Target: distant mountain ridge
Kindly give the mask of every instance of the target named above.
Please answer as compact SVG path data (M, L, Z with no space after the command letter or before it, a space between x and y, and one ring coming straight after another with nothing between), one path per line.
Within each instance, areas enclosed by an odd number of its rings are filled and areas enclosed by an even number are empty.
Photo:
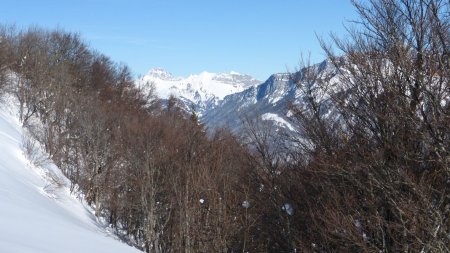
M275 118L267 116L266 114L274 116L278 119L285 119L287 111L286 101L295 98L295 85L290 78L290 74L274 74L267 80L263 83L257 86L250 87L244 91L235 93L226 97L214 108L206 112L202 119L209 127L228 127L235 130L240 128L241 122L244 118L254 119L260 117L261 120L271 120Z
M238 132L242 126L242 119L248 118L272 123L276 129L281 128L290 131L297 131L296 127L291 124L290 113L288 104L301 105L304 95L297 85L305 85L300 71L296 73L279 73L271 75L265 82L261 82L248 75L243 75L235 72L218 74L205 72L185 78L181 77L176 77L161 68L154 68L137 82L141 85L148 85L152 82L155 86L157 95L162 99L166 99L173 93L182 103L182 107L190 113L192 106L199 113L200 119L208 128L213 129L220 127L226 127ZM323 76L337 76L336 68L327 60L310 67ZM297 82L292 81L294 76L301 76Z
M292 113L289 109L289 103L300 107L306 96L299 87L306 85L312 85L318 90L317 84L307 84L301 70L297 73L279 73L271 75L265 82L257 86L250 87L243 91L229 95L219 102L217 106L207 111L201 119L209 128L224 127L228 127L235 131L239 131L242 127L242 119L247 118L253 120L259 120L273 123L275 130L282 129L289 131L299 131L291 123L291 119ZM339 80L336 67L330 61L326 60L322 62L308 67L314 69L320 78L331 78L329 83L337 83ZM294 83L294 75L297 79ZM328 110L332 110L331 106Z
M154 68L136 82L144 88L153 83L155 87L156 94L162 99L168 99L170 95L174 95L184 103L184 107L188 109L194 107L197 112L201 115L207 110L214 107L227 95L242 91L249 87L260 84L261 82L248 75L242 74L236 72L224 73L212 73L204 71L199 74L193 74L187 77L175 77L169 72L161 68Z

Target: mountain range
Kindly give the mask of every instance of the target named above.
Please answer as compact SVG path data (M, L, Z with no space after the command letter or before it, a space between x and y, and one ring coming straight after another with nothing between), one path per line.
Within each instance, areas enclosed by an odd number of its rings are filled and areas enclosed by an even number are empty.
M271 75L264 83L248 75L233 72L229 73L214 73L204 72L186 77L175 77L162 68L154 68L136 82L137 84L146 87L153 83L157 95L164 100L173 95L181 101L181 107L188 112L195 110L200 117L200 121L210 129L221 127L227 127L235 131L240 131L244 118L272 123L276 129L281 128L290 131L297 131L296 127L291 122L289 104L300 104L303 98L303 94L299 86L306 85L300 71L296 73L278 73ZM318 71L319 76L335 76L335 69L329 61L324 61L311 67ZM293 82L293 76L300 76L297 82Z
M154 84L156 95L163 100L168 99L172 94L182 102L182 106L188 111L194 110L201 116L211 109L216 107L226 96L240 92L250 87L255 86L262 83L248 75L240 74L236 72L224 73L211 73L205 71L199 74L193 74L187 77L175 77L169 72L161 68L154 68L136 82L145 89L150 89L150 84Z

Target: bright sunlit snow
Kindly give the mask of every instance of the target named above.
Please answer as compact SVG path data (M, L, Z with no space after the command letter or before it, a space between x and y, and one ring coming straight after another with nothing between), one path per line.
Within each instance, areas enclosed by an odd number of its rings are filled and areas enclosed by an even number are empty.
M193 74L186 78L180 77L174 77L168 72L160 68L154 68L147 73L140 81L141 83L152 82L156 85L156 91L158 96L162 98L167 98L171 95L174 95L178 97L184 97L192 101L201 100L207 100L211 98L223 99L227 95L239 92L250 86L259 84L259 81L247 75L243 75L233 71L229 73L210 73L205 71L197 75Z
M274 113L266 113L261 116L262 120L270 120L276 122L276 124L283 127L287 127L289 130L293 131L295 130L293 126L291 124L281 117Z
M0 253L74 253L103 252L108 253L141 252L119 241L111 234L107 232L96 220L91 210L70 194L67 187L68 181L53 164L49 163L43 168L39 168L31 164L26 158L21 148L23 135L23 131L17 118L14 108L7 109L5 104L0 103ZM60 186L50 182L49 178L57 178L64 185Z

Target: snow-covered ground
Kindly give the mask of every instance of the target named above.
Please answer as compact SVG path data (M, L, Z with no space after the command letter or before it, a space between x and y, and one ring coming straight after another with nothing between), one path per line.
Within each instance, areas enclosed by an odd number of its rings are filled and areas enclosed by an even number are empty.
M90 209L70 193L68 187L68 180L62 176L58 168L50 162L44 166L38 167L32 164L22 150L22 140L24 133L17 117L17 110L10 103L0 103L0 253L72 253L97 252L113 253L142 252L119 241L98 222ZM57 179L58 183L52 182L52 178Z

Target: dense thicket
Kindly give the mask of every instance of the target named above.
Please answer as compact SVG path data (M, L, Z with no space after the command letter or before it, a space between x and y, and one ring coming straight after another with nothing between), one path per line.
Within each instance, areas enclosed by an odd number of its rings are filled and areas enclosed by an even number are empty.
M291 76L298 86L299 98L290 105L293 121L301 130L300 135L274 133L267 125L250 120L246 122L247 135L253 145L252 174L261 187L254 197L258 206L256 224L251 233L257 237L255 251L288 252L450 252L450 67L450 5L449 1L371 0L363 3L353 2L361 18L353 26L348 28L349 36L343 40L332 36L332 47L322 42L329 61L322 66L307 66ZM336 55L332 49L339 51Z
M137 89L128 68L114 63L107 57L87 47L76 34L32 28L22 31L4 26L0 32L0 91L10 90L20 103L20 117L23 123L42 144L52 159L72 182L72 190L78 191L94 209L97 216L104 218L128 242L148 252L448 252L450 243L450 131L449 2L435 0L372 0L355 6L361 17L344 41L334 38L335 47L345 55L339 58L323 43L334 71L322 72L316 67L306 67L292 76L301 94L301 101L293 101L290 111L301 133L286 135L257 120L245 120L245 137L241 142L227 130L218 130L208 135L195 116L190 117L177 107L176 98L171 98L166 106L162 106L152 92Z
M297 211L290 223L290 236L284 242L289 249L308 247L315 251L362 252L450 252L450 244L450 77L449 56L450 44L449 1L373 0L362 4L353 2L362 19L349 29L349 36L344 40L333 37L334 46L345 56L339 57L323 42L329 61L336 71L321 72L315 67L306 68L294 75L304 99L291 109L304 135L295 142L301 156L294 152L292 168L285 172L287 181L283 183L283 196L290 200Z

